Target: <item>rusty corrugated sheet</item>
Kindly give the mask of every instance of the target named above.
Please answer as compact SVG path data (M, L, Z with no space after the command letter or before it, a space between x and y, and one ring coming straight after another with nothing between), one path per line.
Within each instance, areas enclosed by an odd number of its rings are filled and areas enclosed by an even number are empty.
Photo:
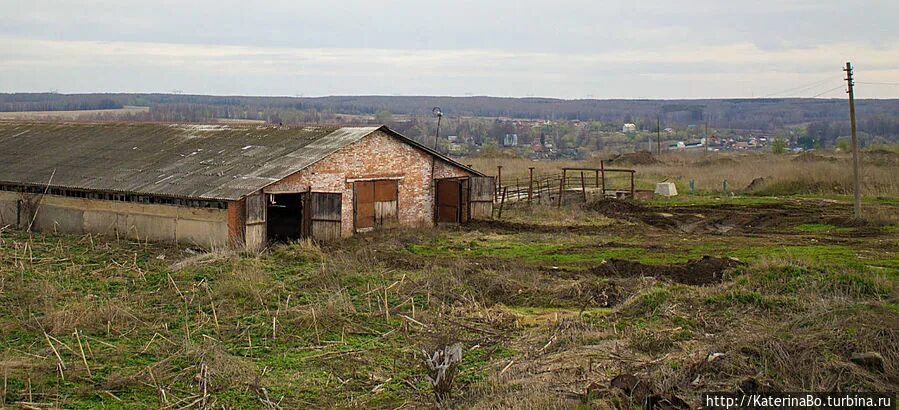
M0 122L0 182L45 185L56 170L51 185L55 187L219 200L236 200L307 167L339 149L379 129L375 127L332 128L322 127L251 127L192 125L134 124L96 124Z

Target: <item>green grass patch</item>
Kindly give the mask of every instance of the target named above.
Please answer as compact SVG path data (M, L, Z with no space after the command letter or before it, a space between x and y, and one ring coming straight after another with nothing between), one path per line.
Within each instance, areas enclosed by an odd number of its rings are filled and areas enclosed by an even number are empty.
M753 307L765 310L773 310L789 305L786 301L763 295L758 292L739 289L735 289L709 296L704 301L705 304L720 308L743 306Z
M626 315L633 316L656 316L667 304L673 293L666 287L660 287L652 287L643 291L622 307L621 312Z

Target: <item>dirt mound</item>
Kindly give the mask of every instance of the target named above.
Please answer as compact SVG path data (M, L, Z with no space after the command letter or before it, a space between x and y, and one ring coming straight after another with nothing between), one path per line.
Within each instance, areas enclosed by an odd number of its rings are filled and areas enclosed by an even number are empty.
M766 183L770 179L763 177L759 177L754 179L746 186L747 187L743 190L753 192L762 189Z
M638 151L638 152L622 154L616 156L606 161L611 164L621 164L644 165L651 165L661 163L653 154L648 151Z
M610 277L641 277L650 276L673 281L679 283L690 285L703 285L722 282L723 273L728 269L742 265L743 263L734 259L705 256L700 259L677 265L648 265L633 261L614 259L606 261L590 270L595 275Z
M694 165L703 167L712 166L729 166L736 165L738 162L732 158L728 157L718 157L716 158L706 158L699 161Z
M647 208L634 202L624 200L610 199L605 199L592 202L586 205L587 209L612 217L627 217L639 213L647 212Z

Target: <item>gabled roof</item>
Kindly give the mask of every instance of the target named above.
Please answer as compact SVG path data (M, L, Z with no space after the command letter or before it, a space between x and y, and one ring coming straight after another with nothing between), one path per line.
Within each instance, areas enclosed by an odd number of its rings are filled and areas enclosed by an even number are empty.
M237 200L315 163L341 148L351 144L376 131L383 131L413 146L476 175L481 174L385 127L280 127L114 123L44 123L0 122L0 183L37 185L88 190L216 200Z

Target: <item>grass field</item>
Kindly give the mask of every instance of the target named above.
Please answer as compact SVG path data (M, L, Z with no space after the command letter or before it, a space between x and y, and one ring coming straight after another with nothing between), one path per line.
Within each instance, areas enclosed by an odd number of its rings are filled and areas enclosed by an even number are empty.
M850 205L842 199L751 197L725 199L706 197L639 204L601 203L559 209L515 203L504 211L504 219L457 228L383 231L323 246L305 243L275 246L260 254L195 254L179 247L94 237L0 231L0 372L3 377L0 407L47 408L403 408L435 406L422 355L454 341L463 344L463 355L453 387L453 403L460 408L631 408L657 402L697 404L699 392L743 389L896 391L899 383L899 230L891 216L867 223L849 219ZM626 392L609 384L618 375L633 375L648 389ZM865 211L899 216L899 205L889 201L869 201ZM874 365L851 360L854 354L874 352L883 359Z
M118 117L149 112L150 107L140 106L125 106L124 108L118 109L90 110L60 111L29 111L7 112L0 112L0 120L65 120L95 120L100 118L107 119L114 119Z
M690 193L689 184L692 179L697 193L723 193L726 179L729 192L760 195L784 195L807 194L822 195L839 194L846 195L852 192L851 154L827 152L786 155L773 155L769 153L667 153L632 163L626 155L617 161L607 162L607 166L632 168L637 170L637 189L653 189L657 182L668 181L675 182L680 193ZM872 196L899 196L899 152L881 148L861 152L862 193ZM465 158L464 162L489 175L496 175L498 165L503 166L503 182L513 184L516 179L526 185L529 167L535 167L535 176L561 173L562 167L599 167L599 160L569 161L532 161L524 159L494 158ZM611 181L610 186L624 187L629 186L629 180L622 176ZM755 186L748 188L755 179L759 179Z

